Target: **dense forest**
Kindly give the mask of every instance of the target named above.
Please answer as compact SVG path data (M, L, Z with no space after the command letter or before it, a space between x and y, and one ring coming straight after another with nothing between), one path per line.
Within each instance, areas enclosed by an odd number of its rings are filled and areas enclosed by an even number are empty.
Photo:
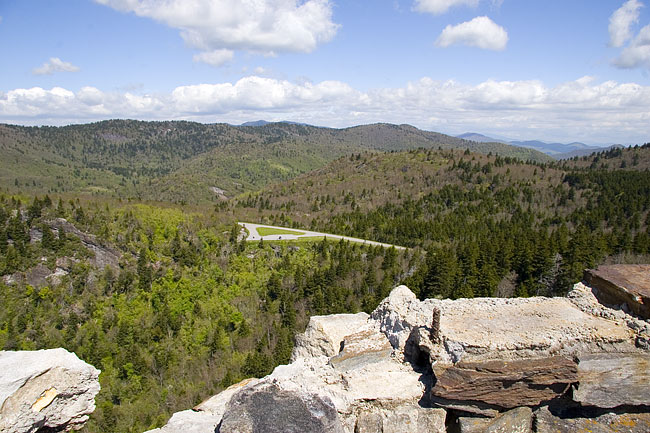
M285 244L245 243L236 224L213 212L199 213L148 205L52 200L49 196L32 198L0 196L0 273L5 276L0 284L0 348L7 350L29 350L62 346L102 370L97 408L86 429L90 432L139 432L164 424L171 413L193 405L245 377L267 375L275 365L288 362L296 332L303 330L310 315L372 310L409 269L411 254L392 249L372 248L346 242L326 242Z
M405 126L379 125L346 129L344 138L327 129L285 124L260 126L258 131L215 124L204 128L191 123L114 121L66 128L0 128L3 159L0 200L0 349L19 351L62 346L103 371L96 409L85 430L95 432L140 432L164 424L171 413L192 406L243 378L264 375L289 359L296 333L302 331L311 315L373 310L395 285L405 283L421 297L445 297L562 295L582 276L583 269L607 262L649 262L650 254L650 144L561 161L528 161L488 147L475 149L462 140L444 145L444 137ZM405 246L405 251L337 241L247 242L237 221L259 222L347 235ZM208 200L201 192L217 178L235 183ZM178 144L194 134L195 144L183 150ZM241 175L242 183L231 173L222 178L225 169Z
M605 261L647 261L650 256L650 176L647 169L650 158L650 145L623 150L616 149L586 158L548 164L524 163L515 159L456 151L415 150L396 154L359 154L337 160L325 169L241 198L236 204L242 217L252 217L249 210L257 209L258 217L274 223L309 227L327 232L351 235L404 246L424 248L426 259L406 282L422 297L440 296L444 297L562 295L582 276L582 271Z

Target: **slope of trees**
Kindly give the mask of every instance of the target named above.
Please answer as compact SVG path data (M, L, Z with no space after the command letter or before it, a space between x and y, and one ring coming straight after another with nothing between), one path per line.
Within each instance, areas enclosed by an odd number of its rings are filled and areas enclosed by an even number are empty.
M301 225L327 232L338 233L424 249L426 258L407 282L423 297L437 296L450 297L509 295L521 296L563 294L582 277L583 270L608 260L647 261L650 255L649 235L650 177L646 170L605 170L598 167L569 168L558 163L548 165L524 163L506 158L459 152L416 150L397 154L363 154L338 160L326 169L239 199L235 206L242 216L264 218L271 222ZM639 167L650 161L650 148L629 149L639 155Z
M103 371L100 378L102 388L87 430L95 432L140 432L163 424L171 413L191 406L246 377L267 375L275 365L288 362L295 334L303 330L310 315L372 310L406 272L409 257L392 249L370 248L344 242L328 242L270 245L239 241L239 228L216 213L187 213L178 209L147 206L54 201L47 197L27 199L0 197L0 325L0 349L29 350L62 346ZM96 241L121 253L118 265L97 266L96 256L76 235L52 228L55 218L64 218L84 232L96 235ZM45 266L50 272L64 268L68 274L44 282L32 281L32 269Z

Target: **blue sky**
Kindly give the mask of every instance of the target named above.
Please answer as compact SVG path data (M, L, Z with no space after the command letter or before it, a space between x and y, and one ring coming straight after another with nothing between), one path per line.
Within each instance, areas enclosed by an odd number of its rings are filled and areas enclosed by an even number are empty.
M341 127L375 122L408 123L424 129L456 134L472 131L521 139L635 144L650 141L650 0L574 0L570 1L494 0L151 0L0 0L0 122L30 125L82 123L111 118L133 118L147 120L182 119L235 124L255 119L299 121L322 126Z

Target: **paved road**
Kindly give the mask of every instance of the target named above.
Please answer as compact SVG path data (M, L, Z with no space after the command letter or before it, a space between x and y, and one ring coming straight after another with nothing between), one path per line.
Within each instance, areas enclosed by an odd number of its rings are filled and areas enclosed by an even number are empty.
M405 247L367 240L345 236L331 234L298 229L274 226L250 223L246 222L238 222L238 224L247 229L249 234L247 238L248 241L271 240L295 240L306 237L317 237L324 236L330 239L342 239L363 244L377 246L381 246L386 248L395 247L396 249L405 250ZM261 236L256 229L261 227L272 228L300 232L300 235L291 235L287 234L277 235L269 235Z

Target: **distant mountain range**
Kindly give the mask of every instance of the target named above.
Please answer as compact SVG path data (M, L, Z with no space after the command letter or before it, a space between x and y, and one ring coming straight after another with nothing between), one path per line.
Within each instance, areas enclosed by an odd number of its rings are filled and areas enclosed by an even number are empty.
M551 143L538 140L528 140L524 141L508 140L502 140L486 136L479 133L468 132L455 137L478 142L497 142L525 148L531 148L552 156L557 159L567 159L572 157L589 155L595 152L599 152L609 150L616 147L624 147L620 145L614 145L603 147L589 145L579 142L574 142L566 144L562 143Z
M250 127L255 127L264 126L275 123L279 123L295 125L312 126L310 125L305 123L289 121L285 121L271 122L263 120L259 120L255 121L251 121L245 122L239 125L239 126Z

